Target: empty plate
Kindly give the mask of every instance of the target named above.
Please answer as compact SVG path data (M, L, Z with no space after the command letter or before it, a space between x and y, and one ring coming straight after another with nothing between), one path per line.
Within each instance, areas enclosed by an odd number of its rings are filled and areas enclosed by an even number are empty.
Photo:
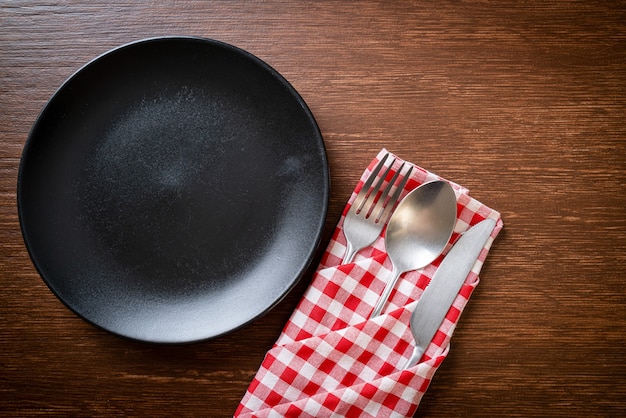
M182 343L209 339L241 327L271 309L292 288L310 264L322 235L328 203L329 178L325 147L315 119L301 97L283 77L258 58L233 46L208 39L175 37L149 39L121 46L93 60L68 79L51 98L35 123L25 145L18 180L18 207L23 236L34 265L53 293L75 313L96 326L133 340L164 343Z

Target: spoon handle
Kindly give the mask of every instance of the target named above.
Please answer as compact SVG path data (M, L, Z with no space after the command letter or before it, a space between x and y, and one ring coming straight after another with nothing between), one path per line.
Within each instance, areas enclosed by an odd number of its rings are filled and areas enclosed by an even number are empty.
M375 317L380 315L398 279L402 272L394 265L393 268L392 275L391 279L387 282L383 291L371 315L371 318Z

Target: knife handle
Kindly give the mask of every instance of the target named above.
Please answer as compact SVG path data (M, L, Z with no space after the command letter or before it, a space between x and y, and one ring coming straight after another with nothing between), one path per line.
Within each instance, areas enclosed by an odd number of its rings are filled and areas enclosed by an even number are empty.
M417 364L423 355L425 350L421 347L418 345L419 346L415 346L411 356L407 362L402 369L405 370Z

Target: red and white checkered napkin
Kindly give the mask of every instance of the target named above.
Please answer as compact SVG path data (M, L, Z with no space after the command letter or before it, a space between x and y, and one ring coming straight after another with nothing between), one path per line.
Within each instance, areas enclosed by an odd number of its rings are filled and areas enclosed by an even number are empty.
M347 244L342 229L345 215L370 172L387 151L382 150L363 174L343 213L310 286L292 315L274 346L270 349L235 413L235 417L405 417L413 415L435 372L447 355L450 340L460 315L472 292L479 282L478 275L491 244L502 227L500 214L468 196L468 190L451 183L457 195L457 221L453 235L444 252L446 253L459 236L471 226L490 216L497 220L496 227L441 326L420 362L407 370L400 370L412 353L414 342L409 326L410 316L417 301L442 260L443 255L425 268L402 275L383 314L373 319L368 319L391 273L392 266L384 250L384 231L373 245L357 253L353 263L340 265ZM422 183L440 178L416 166L402 196ZM398 169L401 161L397 161L393 168Z

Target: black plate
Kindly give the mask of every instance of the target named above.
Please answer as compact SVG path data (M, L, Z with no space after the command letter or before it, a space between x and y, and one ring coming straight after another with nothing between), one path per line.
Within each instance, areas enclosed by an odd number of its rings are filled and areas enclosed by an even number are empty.
M32 129L23 153L18 182L18 207L23 236L34 264L49 287L71 310L93 324L121 336L148 342L177 343L203 340L222 335L252 321L273 307L296 283L310 263L320 240L328 205L329 177L324 143L315 120L301 97L287 81L261 60L231 45L200 38L154 38L119 47L90 62L64 83L47 104Z

